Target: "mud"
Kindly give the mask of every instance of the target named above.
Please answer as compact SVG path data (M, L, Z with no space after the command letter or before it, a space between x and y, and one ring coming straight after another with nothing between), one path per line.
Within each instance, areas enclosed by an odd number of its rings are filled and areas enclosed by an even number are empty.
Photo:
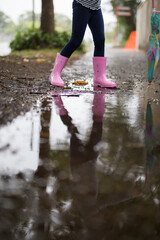
M27 112L31 108L32 104L36 102L37 99L39 99L50 91L54 88L48 83L49 74L53 66L54 59L45 57L39 58L22 57L12 56L8 56L0 57L0 125L5 125L7 122L11 122L14 118ZM77 59L77 55L74 59L74 56L68 65L72 64L73 60Z
M0 124L3 125L13 120L17 115L22 115L30 109L32 105L38 99L49 93L51 91L55 88L49 84L48 80L49 74L53 66L53 59L49 58L45 58L41 59L33 58L10 56L0 57ZM132 91L135 87L143 96L145 90L147 87L147 68L146 55L143 53L132 51L124 51L120 49L107 49L106 54L108 58L106 76L116 82L120 91ZM63 76L65 81L65 87L74 91L75 89L93 91L93 85L92 54L88 53L73 64L73 59L68 62L67 66L63 72ZM156 98L159 102L159 81L159 71L157 71L154 77L154 84L151 85L152 91L151 98L155 99L155 92L156 94ZM75 88L72 83L78 80L86 81L88 83L86 87L79 88Z

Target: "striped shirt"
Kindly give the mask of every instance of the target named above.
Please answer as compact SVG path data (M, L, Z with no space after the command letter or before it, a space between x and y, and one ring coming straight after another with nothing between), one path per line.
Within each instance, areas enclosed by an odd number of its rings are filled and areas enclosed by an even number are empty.
M92 10L97 10L101 8L101 0L76 0L76 1L85 7L90 8Z

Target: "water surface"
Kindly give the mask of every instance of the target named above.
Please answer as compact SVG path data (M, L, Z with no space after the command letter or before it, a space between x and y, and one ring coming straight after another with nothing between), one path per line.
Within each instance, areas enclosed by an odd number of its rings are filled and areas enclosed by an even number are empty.
M0 129L0 212L0 239L72 239L76 240L83 239L125 239L160 239L160 215L159 206L160 202L159 179L159 157L160 153L159 144L159 124L155 112L159 106L149 102L144 104L143 99L134 90L122 93L113 90L100 91L61 93L52 93L36 105L24 116L20 116L11 123Z

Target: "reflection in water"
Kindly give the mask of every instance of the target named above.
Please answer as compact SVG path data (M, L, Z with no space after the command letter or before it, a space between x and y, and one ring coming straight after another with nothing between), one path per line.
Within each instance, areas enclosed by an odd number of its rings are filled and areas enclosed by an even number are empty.
M93 115L93 123L89 139L87 143L85 143L78 137L79 133L78 129L74 124L72 119L69 115L63 104L61 97L55 97L54 101L59 111L60 117L64 125L66 125L70 135L70 165L72 177L71 192L76 200L76 205L84 219L87 219L86 224L88 225L90 218L100 206L97 205L98 184L96 170L96 162L99 152L97 147L101 140L102 136L102 130L103 118L105 107L105 94L95 94L94 96L92 109ZM53 165L50 161L50 150L49 135L51 111L43 111L43 109L47 109L48 102L45 100L42 104L41 113L41 121L40 144L40 164L34 175L34 181L36 185L36 199L39 198L34 205L32 232L34 229L34 239L52 239L51 234L55 227L61 226L66 219L62 211L57 206L59 205L56 200L56 196L54 194L55 189L53 189L57 180ZM69 201L64 204L63 209L65 209ZM95 226L92 226L92 232L93 230ZM60 176L58 180L62 180ZM85 239L89 239L89 235L88 237ZM61 229L59 233L63 230Z
M33 109L28 113L27 113L25 117L20 116L11 124L0 129L0 175L9 175L11 176L20 172L25 172L32 171L36 170L38 165L39 159L39 128L40 122L39 124L40 115L38 111L36 113Z
M158 156L160 152L160 145L158 142L158 138L156 128L153 121L153 117L152 113L151 104L148 102L146 110L146 128L145 133L146 151L146 182L148 182L148 179L150 174L153 170L158 159Z
M53 196L49 196L47 188L49 184L50 186L50 180L54 181L53 177L53 167L51 163L50 162L50 151L49 136L50 122L51 114L51 110L49 106L49 102L45 99L42 103L41 110L41 124L39 152L39 158L40 162L38 167L34 175L34 181L36 188L36 199L37 199L36 203L34 207L33 218L34 219L33 223L34 239L46 239L47 235L49 238L49 231L51 222L51 218L50 214L53 206L54 206L54 201Z
M9 42L8 40L4 42L4 41L1 42L0 40L0 56L2 56L10 54L11 50L9 46L11 39Z
M83 142L79 137L79 132L72 119L69 115L67 110L64 106L63 102L60 96L54 98L54 101L59 111L59 114L62 121L67 128L70 133L70 165L72 177L72 184L71 188L72 196L75 201L76 207L80 214L81 221L83 221L83 228L78 230L78 236L74 239L100 239L104 237L108 233L104 230L106 227L106 221L104 220L103 211L107 212L109 207L118 207L122 204L134 200L139 194L128 191L122 191L121 193L115 192L112 194L99 194L98 185L98 179L97 175L96 162L98 158L100 149L100 143L102 138L103 118L105 111L105 94L94 94L92 113L93 122L90 135L87 143L83 143ZM109 215L108 217L106 213L105 217L109 220Z
M73 179L73 190L77 203L77 205L82 215L87 216L92 214L95 210L96 206L97 195L98 189L97 191L98 184L96 170L96 162L99 152L97 147L101 140L102 136L102 129L103 119L105 104L105 94L95 94L94 97L92 110L93 112L93 123L89 139L87 143L83 143L78 136L79 133L77 127L74 125L72 120L67 111L64 107L61 97L56 97L54 100L56 105L59 109L59 114L63 122L67 127L71 135L70 146L70 163L71 171Z
M86 231L83 235L83 239L93 239L92 237L94 226L90 220L97 207L98 183L96 169L96 162L99 152L97 147L101 140L102 136L102 131L103 117L105 109L105 94L95 94L94 96L92 109L93 115L93 122L89 139L85 144L79 139L78 135L79 133L77 127L74 125L72 120L64 106L60 97L55 98L55 104L58 106L61 119L66 126L71 135L70 144L70 164L73 181L72 188L73 196L76 200L76 205L81 215L85 221L85 225L88 226L86 230L92 229L89 235Z
M160 216L159 207L160 203L159 174L159 154L159 145L151 112L151 106L147 105L146 126L137 98L128 95L124 97L100 92L94 94L70 96L59 96L44 99L36 116L29 117L30 121L26 130L23 124L18 121L16 128L22 126L24 134L19 138L18 145L23 147L18 152L8 155L13 142L5 149L0 148L0 156L4 156L1 162L0 189L0 239L43 240L75 240L84 239L88 240L117 239L152 239L154 235L158 240L160 236L159 220ZM147 167L147 177L152 170L155 163L154 174L151 174L149 192L144 192L144 183L140 178L145 176L145 159ZM10 172L11 166L7 172L8 165L3 169L4 157L10 156L12 164L16 165L16 171ZM1 130L1 135L3 139L1 146L7 146L8 141L5 137L5 132ZM146 136L146 149L144 145L144 125ZM22 170L19 166L23 162L26 163ZM147 158L143 155L147 148ZM132 113L136 108L136 115ZM139 192L143 185L143 191ZM83 108L81 112L79 105Z

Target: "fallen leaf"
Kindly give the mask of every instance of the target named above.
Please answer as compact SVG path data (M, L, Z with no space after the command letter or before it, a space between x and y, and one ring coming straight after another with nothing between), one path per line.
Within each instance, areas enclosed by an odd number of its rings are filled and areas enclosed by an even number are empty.
M42 59L37 59L36 62L38 63L42 63L46 60Z
M76 81L71 84L73 84L79 86L83 85L87 85L88 83L84 81Z
M29 62L29 59L25 58L22 60L25 62Z

